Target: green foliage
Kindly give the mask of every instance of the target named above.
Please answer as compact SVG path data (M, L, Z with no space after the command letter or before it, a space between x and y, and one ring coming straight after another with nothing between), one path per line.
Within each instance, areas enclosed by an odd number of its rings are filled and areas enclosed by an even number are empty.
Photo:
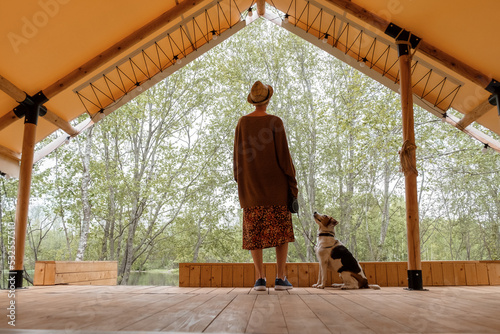
M350 67L290 33L262 20L257 21L189 64L98 123L94 128L90 175L91 226L85 260L118 260L123 283L127 283L129 270L174 269L179 262L251 262L251 254L241 249L241 217L232 167L234 129L240 116L253 110L245 99L253 82L259 80L272 85L275 93L267 110L283 119L297 172L301 212L294 219L296 242L289 247L289 261L316 261L313 249L317 231L311 214L316 211L332 215L340 221L336 234L360 260L405 261L407 256L404 184L399 168L398 150L402 142L401 117L399 96ZM480 154L478 143L416 106L415 110L422 258L426 260L500 259L500 156ZM84 173L80 148L89 133L83 133L67 145L62 146L35 167L26 264L31 269L35 260L73 260L77 251L83 214L82 181ZM2 223L13 221L17 181L3 181L2 198ZM274 250L265 250L265 261L274 261Z

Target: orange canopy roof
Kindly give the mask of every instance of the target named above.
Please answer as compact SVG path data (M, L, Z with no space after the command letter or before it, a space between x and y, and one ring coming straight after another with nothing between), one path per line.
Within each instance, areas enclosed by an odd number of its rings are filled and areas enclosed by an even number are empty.
M180 1L150 0L143 2L127 0L85 1L52 0L7 1L2 7L2 23L0 29L0 172L16 176L22 149L23 121L13 111L25 97L41 92L50 99L44 104L49 112L39 120L36 141L40 141L57 130L61 136L51 144L36 149L35 160L42 158L68 137L75 136L91 122L96 122L134 97L142 90L151 86L233 34L257 17L255 1L249 0L188 0ZM419 43L414 50L412 77L415 102L440 118L451 107L464 115L458 118L447 114L447 122L500 152L500 143L482 132L479 127L466 125L475 122L500 136L500 118L496 107L487 102L492 93L485 89L495 78L500 80L500 66L497 61L500 45L493 38L500 6L500 1L486 0L479 4L468 1L398 0L267 0L267 9L264 17L304 38L394 90L398 89L399 72L396 42L385 31L389 23L411 32ZM254 8L254 15L248 17L247 9ZM87 115L83 122L80 115Z

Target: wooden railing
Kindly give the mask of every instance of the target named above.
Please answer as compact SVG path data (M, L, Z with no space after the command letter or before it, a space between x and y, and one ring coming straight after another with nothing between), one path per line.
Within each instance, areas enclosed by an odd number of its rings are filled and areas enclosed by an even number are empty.
M37 261L35 264L34 285L56 285L60 284L71 285L117 285L117 261Z
M422 268L423 282L424 286L482 285L500 285L500 261L422 261ZM255 283L253 263L179 263L179 287L251 287ZM407 262L360 262L370 284L377 284L381 286L407 286ZM287 263L287 276L290 282L296 287L309 287L317 281L318 269L318 263ZM274 286L274 278L276 274L276 263L264 263L268 287ZM329 271L327 285L341 282L338 276Z

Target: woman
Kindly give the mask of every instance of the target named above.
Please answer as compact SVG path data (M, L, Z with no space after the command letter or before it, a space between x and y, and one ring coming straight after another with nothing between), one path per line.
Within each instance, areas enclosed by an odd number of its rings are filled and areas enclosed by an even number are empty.
M240 204L243 209L243 248L251 251L255 267L256 281L254 289L260 291L266 289L266 280L263 274L263 257L262 248L276 247L277 269L277 276L275 280L275 290L284 290L293 288L284 275L289 242L295 241L291 215L287 206L289 191L296 199L298 192L295 171L289 150L285 131L282 120L278 117L266 113L267 106L273 94L273 88L269 85L265 85L258 81L253 85L247 101L255 106L255 110L251 113L240 118L235 131L234 154L234 176L238 186L238 192Z

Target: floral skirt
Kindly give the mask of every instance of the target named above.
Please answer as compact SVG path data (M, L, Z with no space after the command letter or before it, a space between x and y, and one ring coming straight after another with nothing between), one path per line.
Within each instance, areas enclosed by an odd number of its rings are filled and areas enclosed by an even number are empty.
M276 205L272 206L256 206L243 209L243 249L249 250L260 249L279 246L286 243L295 241L292 222L292 217L286 205Z

